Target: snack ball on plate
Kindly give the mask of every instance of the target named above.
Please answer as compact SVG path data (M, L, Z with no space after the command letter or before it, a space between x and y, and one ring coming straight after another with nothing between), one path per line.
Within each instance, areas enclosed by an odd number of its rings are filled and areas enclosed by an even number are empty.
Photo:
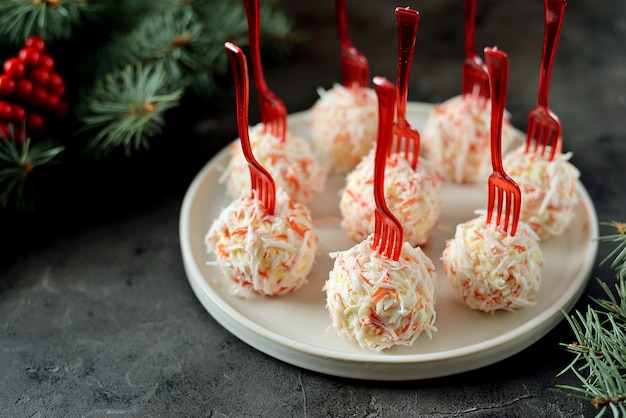
M532 152L526 153L523 146L510 151L503 159L503 165L506 171L518 184L522 194L520 219L529 225L542 240L554 236L561 235L574 217L574 212L578 204L578 198L576 192L576 183L581 174L569 161L572 154L556 152L552 161L549 160L550 152L549 148L543 156Z
M436 275L433 263L419 248L414 248L409 243L404 242L399 260L395 261L373 250L373 233L364 241L347 250L329 254L335 259L333 268L324 286L327 298L326 308L329 312L333 326L341 337L356 341L361 348L367 348L378 351L397 345L411 346L420 334L425 331L430 338L432 331L436 331L434 324L436 318L435 307L435 283Z
M443 103L435 105L426 122L422 132L421 141L424 156L439 168L445 180L457 183L474 183L488 174L491 167L490 146L491 102L476 95L461 95L449 99ZM502 145L505 150L509 148L515 136L514 130L505 115L502 128Z
M358 86L346 87L336 83L331 90L318 89L319 98L310 110L310 129L314 150L320 160L327 164L330 171L345 174L352 170L374 145L377 139L378 121L378 107L376 94L372 89Z
M471 308L488 312L499 310L511 310L531 305L541 285L542 256L537 237L533 230L525 223L519 221L515 237L508 234L492 220L491 224L486 224L485 214L480 211L481 215L467 222L457 225L455 237L447 242L442 256L444 271L452 286L459 294L464 302Z
M413 246L422 245L428 242L433 228L437 225L440 212L440 195L441 177L429 161L420 158L415 171L402 155L394 153L387 157L386 162L384 184L386 204L402 225L404 232L404 239ZM342 192L339 205L342 216L341 225L351 239L358 242L364 240L374 231L375 219L375 204L373 188L375 152L375 147L346 178L346 185Z
M273 177L277 188L283 188L293 200L307 204L319 193L324 190L326 178L326 171L315 159L310 142L297 135L287 134L285 141L269 132L263 132L263 124L258 124L251 129L249 134L251 146L256 159ZM238 197L243 191L250 190L251 185L249 167L238 140L230 144L231 152L231 160L224 174L227 182L227 190L231 196Z
M277 189L274 215L269 214L262 202L250 193L244 193L223 210L220 215L213 223L205 239L208 253L214 253L223 274L233 282L232 293L237 294L243 289L249 289L262 295L283 295L296 290L306 283L316 255L318 239L309 211L304 205L293 200L281 189Z

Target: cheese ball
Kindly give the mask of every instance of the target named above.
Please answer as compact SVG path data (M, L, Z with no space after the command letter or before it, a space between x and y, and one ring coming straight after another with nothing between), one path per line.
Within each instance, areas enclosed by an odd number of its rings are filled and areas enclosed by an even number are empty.
M244 288L263 295L283 295L297 290L307 282L307 277L314 263L317 249L318 239L310 213L305 206L290 199L286 192L278 188L276 195L275 213L271 215L254 193L244 193L223 210L218 218L214 221L205 238L207 252L215 254L217 262L211 263L219 266L224 276L232 282L231 292L238 295Z
M334 266L324 286L326 294L326 307L330 315L332 325L340 337L357 342L361 348L379 351L398 345L411 346L423 331L430 337L435 330L436 274L432 261L418 248L413 248L409 243L404 242L399 260L395 261L373 250L373 233L365 240L347 250L329 254L334 258Z
M251 147L254 155L257 160L273 177L277 188L282 188L294 200L305 204L311 202L316 195L324 190L326 179L326 170L315 159L310 142L299 136L287 133L285 141L269 132L263 132L263 124L258 124L251 129L249 134ZM239 141L235 141L230 144L231 159L223 177L226 181L228 193L235 198L251 187L249 166L245 158Z
M560 235L564 232L574 217L574 212L578 204L576 185L581 173L569 161L571 153L564 154L556 152L552 161L549 160L550 149L543 156L533 152L526 153L523 146L517 148L506 154L503 160L503 165L506 171L518 184L522 193L520 219L531 227L541 240Z
M452 286L470 308L487 312L493 312L497 310L512 310L531 305L540 288L543 259L536 234L526 223L519 222L515 236L510 236L492 220L491 224L487 224L485 215L483 212L480 216L457 226L454 238L447 241L442 257L444 270Z
M376 143L378 129L378 103L376 95L373 89L358 86L346 87L336 83L331 90L318 89L319 98L311 109L309 123L314 151L319 159L326 164L330 172L344 174L349 173Z
M475 183L489 174L491 167L490 145L491 119L491 102L475 95L460 95L449 99L443 103L435 105L426 122L422 132L421 143L424 156L435 164L441 172L446 181L462 184L468 184ZM514 140L515 133L505 113L502 129L502 146L506 151Z
M440 211L440 201L441 177L429 161L420 158L415 171L402 155L394 153L387 157L386 162L384 183L385 199L388 207L401 224L404 232L404 239L414 246L427 244L432 231L438 222ZM342 216L341 225L351 239L358 242L367 238L374 231L375 219L374 221L375 204L373 187L374 173L375 149L373 149L346 178L346 185L342 192L339 205Z

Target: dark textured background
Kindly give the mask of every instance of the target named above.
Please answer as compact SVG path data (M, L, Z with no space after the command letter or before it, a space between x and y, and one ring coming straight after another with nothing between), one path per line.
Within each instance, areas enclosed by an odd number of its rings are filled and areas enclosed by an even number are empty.
M325 376L284 364L247 346L218 325L194 297L183 270L178 239L178 217L182 198L190 181L207 160L237 135L232 98L228 97L214 103L190 103L174 114L167 133L151 150L132 159L109 162L116 170L100 171L88 166L79 167L62 200L45 213L15 223L4 243L0 283L0 416L361 416L366 417L531 416L592 416L595 409L555 388L556 383L576 383L572 376L554 377L571 358L558 344L572 339L565 322L529 348L500 363L472 372L432 380L396 383L363 382ZM601 221L626 221L626 187L623 157L626 147L626 3L620 0L570 2L552 74L550 105L563 121L564 149L574 151L573 161L594 202ZM369 58L373 74L395 79L396 45L395 6L410 6L422 12L409 90L409 100L431 102L444 100L460 92L460 65L463 58L462 0L419 1L397 4L384 0L348 1L352 43ZM525 129L527 113L535 104L543 34L543 8L541 0L511 2L480 0L477 15L477 46L497 46L509 53L511 68L507 107L517 128ZM296 29L307 34L311 40L297 50L291 62L266 68L269 86L283 98L290 112L305 110L315 101L317 86L329 87L340 77L333 1L287 1ZM576 308L585 309L591 295L603 295L593 280ZM592 275L610 281L613 273L607 268L596 268ZM250 122L259 121L255 100L251 100ZM611 249L601 243L598 261Z

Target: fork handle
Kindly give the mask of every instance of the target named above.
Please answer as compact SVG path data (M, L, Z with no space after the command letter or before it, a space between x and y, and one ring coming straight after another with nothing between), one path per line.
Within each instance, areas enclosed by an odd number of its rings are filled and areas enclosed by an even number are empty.
M397 119L401 121L406 121L406 111L408 88L408 83L411 65L413 57L416 38L419 20L419 12L408 7L405 8L399 7L395 9L398 32L398 55L396 104L397 102Z
M225 42L225 49L227 51L233 74L236 96L236 112L237 116L238 130L244 155L248 161L256 161L253 155L249 139L248 124L249 98L249 88L247 64L245 55L241 49L236 45L230 42Z
M489 71L491 91L491 156L493 171L504 175L502 160L501 140L502 125L506 99L508 84L509 62L507 54L496 47L492 48L488 47L484 49L486 63Z
M548 107L548 103L549 87L552 67L561 30L566 7L566 0L544 0L544 42L542 54L539 83L538 106Z
M473 58L477 56L475 48L475 20L476 4L476 0L465 0L464 9L464 24L465 46L465 52L466 58Z
M349 37L347 19L346 4L346 0L335 0L335 8L336 22L338 33L339 42L342 49L349 49L353 47Z
M349 37L346 6L346 0L335 0L335 11L339 42L341 47L341 73L342 84L347 87L357 84L362 87L367 87L369 83L369 64L364 56L353 46Z
M260 43L260 10L259 0L244 0L248 24L248 32L250 51L250 57L252 61L254 82L257 89L260 93L266 93L269 89L264 77L261 60Z
M395 88L393 84L383 77L378 76L373 78L374 88L378 98L379 118L377 142L374 169L374 195L376 206L384 210L388 211L384 196L384 176L388 151L391 144L392 136L392 128L395 109Z

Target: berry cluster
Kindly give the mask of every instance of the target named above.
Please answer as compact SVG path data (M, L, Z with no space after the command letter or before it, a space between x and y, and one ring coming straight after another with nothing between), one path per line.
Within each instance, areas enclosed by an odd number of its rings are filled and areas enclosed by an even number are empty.
M45 114L62 117L67 113L68 105L63 99L65 91L65 85L61 76L55 70L55 60L45 52L46 47L45 43L40 37L33 35L26 39L23 47L16 57L9 58L3 63L4 74L0 74L0 132L4 133L4 137L9 137L9 124L13 125L15 138L25 138L24 126L29 133L39 133L43 131L45 124L44 118Z

